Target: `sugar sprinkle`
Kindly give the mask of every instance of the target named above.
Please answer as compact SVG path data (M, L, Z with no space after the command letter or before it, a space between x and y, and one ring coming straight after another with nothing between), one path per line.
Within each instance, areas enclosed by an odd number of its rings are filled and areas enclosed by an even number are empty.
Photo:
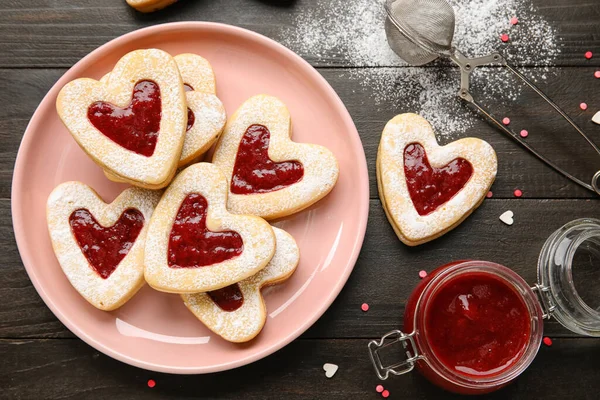
M473 126L479 117L457 99L460 78L457 68L408 67L388 46L384 28L385 13L382 0L317 0L315 6L298 13L284 33L282 43L316 65L331 65L380 68L353 68L339 74L357 85L356 93L363 90L379 110L391 110L396 113L415 112L429 120L437 131L438 137L456 138L463 136L463 132ZM456 26L453 44L468 56L481 56L502 49L509 63L535 65L541 67L528 77L538 82L546 81L550 74L549 66L553 65L560 52L560 45L555 29L541 16L528 0L448 0L456 12ZM517 99L523 89L509 74L501 72L490 73L490 68L477 68L473 74L473 94L480 98L490 98L501 104L507 104ZM500 44L498 39L514 15L519 15L518 25L511 28L510 43ZM433 66L448 65L448 62L435 61Z

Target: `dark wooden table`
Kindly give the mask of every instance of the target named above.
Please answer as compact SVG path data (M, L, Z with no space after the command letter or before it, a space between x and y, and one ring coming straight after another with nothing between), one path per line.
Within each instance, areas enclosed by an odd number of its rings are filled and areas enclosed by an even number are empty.
M0 399L105 399L204 398L379 399L374 387L378 384L366 352L367 341L400 326L406 298L419 279L418 273L457 259L484 259L508 265L530 282L535 281L537 256L547 236L563 224L578 217L600 217L598 198L550 170L482 120L477 120L462 136L478 136L490 142L498 153L499 169L492 196L460 227L434 242L410 249L398 241L385 217L377 196L374 171L377 146L382 128L393 115L408 110L371 102L377 91L347 72L362 67L362 77L377 73L377 68L350 64L343 55L300 53L330 82L348 108L361 135L367 157L371 181L371 204L367 234L360 258L344 290L323 317L300 338L270 357L233 371L202 376L178 376L145 371L121 363L99 353L75 337L53 315L34 290L21 263L13 235L10 213L10 186L15 156L27 123L44 94L69 67L96 47L122 34L157 23L187 20L219 21L251 29L282 42L298 14L313 8L318 12L328 0L271 1L249 0L186 0L154 15L141 15L129 9L122 0L0 0ZM600 67L600 2L596 0L530 0L561 37L561 53L541 84L600 144L600 127L590 123L591 115L600 108L598 96L600 81L592 76ZM508 387L488 397L496 399L597 399L600 392L600 340L573 335L555 322L545 324L546 335L554 339L551 348L543 345L536 360L523 375ZM512 113L513 119L528 118L532 124L545 123L530 140L557 160L586 177L600 168L600 159L573 138L575 133L559 123L547 109L535 107L533 96L521 95ZM451 398L455 397L433 386L416 372L384 382L393 399ZM508 208L515 212L515 224L509 228L497 219ZM321 366L327 362L340 365L334 379L326 379ZM587 61L582 55L588 50L597 51L597 57ZM523 190L524 196L517 200L512 194L515 188ZM535 73L539 66L522 64L523 69ZM584 100L591 107L584 113L577 106ZM368 301L371 310L363 314L359 305ZM157 387L147 388L147 379L155 379ZM447 64L439 63L430 68L450 68Z

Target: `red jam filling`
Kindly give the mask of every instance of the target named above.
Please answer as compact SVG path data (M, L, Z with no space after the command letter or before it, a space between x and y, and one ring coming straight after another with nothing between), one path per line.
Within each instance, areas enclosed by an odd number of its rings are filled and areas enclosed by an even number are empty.
M472 165L466 160L462 158L458 158L453 160L448 164L441 168L436 168L431 166L428 160L425 150L421 144L413 143L406 146L404 153L404 170L409 193L416 210L422 216L430 214L453 197L464 187L472 175L473 171Z
M161 96L159 86L152 81L145 80L137 82L134 88L131 103L125 108L117 107L109 103L98 101L89 106L87 114L89 121L102 133L116 143L130 151L149 157L154 153L159 133L161 116Z
M255 124L250 126L246 131L240 142L233 170L230 191L235 194L242 194L265 193L279 190L295 183L302 179L304 172L303 164L295 160L279 162L274 162L269 158L268 153L270 138L270 131L264 126Z
M492 274L474 272L456 276L444 284L432 297L426 311L425 331L432 350L439 360L450 369L461 374L471 376L488 376L500 373L516 363L524 351L530 339L530 315L526 305L520 295L508 284Z
M227 312L231 312L236 310L240 308L243 304L244 298L239 286L237 283L236 283L223 288L213 291L208 292L209 297L216 303L218 307Z
M189 131L193 126L195 121L195 116L192 110L188 107L187 110L188 114L187 123L187 130L185 131ZM184 83L184 89L186 92L194 90L192 86Z
M127 209L112 227L104 227L100 225L87 209L79 209L70 214L69 221L72 232L79 246L92 268L101 278L106 279L115 271L118 265L130 250L144 225L144 215L136 209Z
M194 268L212 265L228 260L240 255L243 250L243 240L237 232L231 231L212 232L206 226L206 219L208 203L205 197L199 194L193 193L186 196L179 209L169 236L168 257L168 265L172 268Z

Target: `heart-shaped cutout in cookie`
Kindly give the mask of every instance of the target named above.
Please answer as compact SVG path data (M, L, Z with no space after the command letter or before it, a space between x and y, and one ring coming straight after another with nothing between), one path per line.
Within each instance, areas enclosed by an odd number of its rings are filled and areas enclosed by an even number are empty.
M280 283L290 277L297 267L300 255L298 247L293 237L283 230L273 227L276 240L276 249L273 257L267 266L256 274L244 280L221 289L204 293L186 294L182 295L185 304L192 313L211 330L226 340L233 342L245 342L254 338L262 329L265 324L267 316L265 302L260 290L264 287Z
M301 162L295 160L275 162L269 158L268 152L270 140L270 133L267 127L255 124L248 127L240 142L233 169L230 189L233 194L245 194L266 193L282 189L301 180L304 174L304 168Z
M198 163L190 166L182 171L164 193L149 224L145 250L145 279L156 290L174 293L197 293L220 289L247 278L264 268L275 253L275 237L273 231L267 222L256 216L230 214L226 208L227 196L227 181L215 165L207 163Z
M481 204L493 182L497 171L497 159L494 151L488 143L479 139L471 138L462 139L444 146L439 146L430 124L420 116L413 114L401 114L389 121L383 131L379 148L377 162L377 178L380 197L387 216L400 240L409 245L418 245L437 238L458 225L476 208Z
M339 172L337 161L332 153L327 149L318 145L292 142L291 137L291 118L286 106L276 97L265 95L257 95L245 101L229 120L215 150L213 161L225 175L229 181L229 191L228 208L236 213L257 215L267 219L274 219L295 213L313 204L328 194L336 183Z
M160 188L168 185L174 174L182 151L187 125L186 95L176 61L166 52L156 49L134 50L122 57L108 77L100 81L87 78L80 78L68 83L61 89L56 102L58 114L76 141L89 156L106 171L131 184L148 188Z
M63 271L76 290L89 302L96 307L103 310L112 310L119 307L135 294L144 283L143 252L148 223L161 194L156 192L135 188L125 190L110 204L104 203L90 187L80 182L67 182L56 187L48 198L47 207L47 223L54 251Z

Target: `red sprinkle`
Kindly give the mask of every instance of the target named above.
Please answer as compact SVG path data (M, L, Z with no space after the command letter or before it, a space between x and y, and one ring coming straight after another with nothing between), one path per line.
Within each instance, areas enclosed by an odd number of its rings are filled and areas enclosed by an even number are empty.
M486 195L487 198L491 198L493 197L493 193L492 191L488 191L488 193Z
M502 34L500 38L501 38L501 41L506 43L507 42L509 41L509 37L508 34Z
M523 196L522 195L522 191L518 189L517 188L514 192L514 196L519 197Z
M378 393L382 393L384 391L384 387L381 385L377 385L376 388L376 392Z
M581 110L585 110L583 111L587 110L588 106L586 103L582 102L580 105Z
M419 277L422 279L426 277L427 276L427 272L423 270L419 271Z
M591 59L593 57L593 53L591 51L587 51L585 54L585 58L587 59Z
M367 312L369 309L369 305L367 303L363 303L361 306L362 311Z
M511 121L510 120L508 117L504 117L502 121L503 124L505 125L509 125Z
M596 78L600 79L600 70L596 71L594 74L595 78Z
M519 21L517 17L512 17L510 21L511 24L514 25L518 24Z
M387 390L384 390L381 394L383 398L388 398L390 394L391 393Z
M528 135L528 131L526 130L521 130L520 135L521 137L526 138Z
M153 388L156 386L156 382L154 380L150 379L147 383L148 387Z
M543 339L543 343L547 346L552 346L552 339L551 339L548 337L544 337Z

